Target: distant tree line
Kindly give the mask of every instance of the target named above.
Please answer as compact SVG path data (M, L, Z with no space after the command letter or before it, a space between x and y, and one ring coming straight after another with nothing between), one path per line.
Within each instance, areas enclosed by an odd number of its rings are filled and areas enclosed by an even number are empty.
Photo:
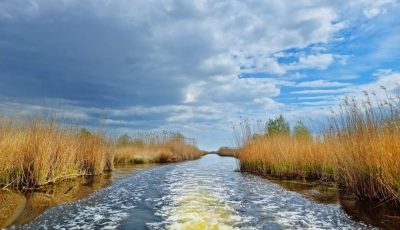
M152 145L163 144L172 142L175 143L179 143L192 145L196 145L196 143L195 139L186 137L180 133L178 132L174 132L163 131L159 132L146 132L138 133L132 136L125 134L120 135L117 140L117 145L120 146L132 145L139 146Z

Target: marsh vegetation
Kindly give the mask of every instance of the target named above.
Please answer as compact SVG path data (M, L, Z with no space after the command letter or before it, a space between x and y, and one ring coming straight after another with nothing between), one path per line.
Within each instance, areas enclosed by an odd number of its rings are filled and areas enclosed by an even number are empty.
M382 100L365 92L365 98L361 100L345 98L342 102L339 109L323 124L324 129L321 133L313 134L299 121L291 132L289 124L283 116L268 120L264 132L256 131L250 121L245 119L235 131L237 139L241 143L237 155L240 161L240 169L243 171L273 176L277 178L328 181L336 182L340 187L352 192L357 198L378 200L384 202L400 205L400 97L387 95L386 99Z
M122 135L118 140L107 136L102 128L96 132L92 132L74 125L63 124L55 119L39 116L23 119L13 116L0 115L0 188L7 189L28 190L37 189L43 186L64 180L78 177L98 175L111 172L115 164L126 163L130 164L143 163L166 163L192 159L200 157L203 153L196 147L194 139L189 139L178 133L163 132L157 133L143 133L133 139L126 135Z
M96 175L112 171L113 165L114 150L112 142L105 137L104 133L100 131L94 134L83 132L76 128L63 125L56 121L51 119L36 117L26 120L19 119L11 116L0 116L0 185L4 188L30 189L35 188L66 179L87 175Z
M116 145L114 161L115 164L131 164L154 163L165 163L196 159L203 155L204 153L196 147L196 142L193 138L188 138L177 132L171 132L163 131L161 132L153 132L139 133L132 137L126 134L119 137Z
M234 157L236 156L236 152L237 150L235 148L231 147L221 147L217 150L217 154L221 156L227 156Z

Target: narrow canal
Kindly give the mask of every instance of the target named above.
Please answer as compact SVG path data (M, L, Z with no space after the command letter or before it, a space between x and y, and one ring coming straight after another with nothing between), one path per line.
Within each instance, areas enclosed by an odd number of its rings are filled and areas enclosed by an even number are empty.
M24 229L173 229L368 229L375 228L366 221L362 221L348 214L334 192L315 189L307 190L310 194L291 191L287 186L253 175L243 174L236 171L237 165L236 159L209 154L199 160L148 168L136 173L130 174L113 182L107 187L100 189L81 199L65 203L48 209L35 219L26 224L15 225L11 228Z

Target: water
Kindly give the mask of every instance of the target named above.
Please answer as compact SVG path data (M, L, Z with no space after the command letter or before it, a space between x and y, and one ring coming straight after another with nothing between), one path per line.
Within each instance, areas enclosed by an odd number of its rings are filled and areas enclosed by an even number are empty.
M12 227L19 229L164 229L369 229L374 228L363 221L357 221L346 213L338 200L327 199L322 202L310 198L324 196L317 196L313 193L309 196L288 189L278 184L254 175L242 174L236 171L236 159L214 155L208 155L199 160L168 165L147 169L135 174L131 174L115 181L108 187L98 190L85 198L60 205L49 209L32 222L24 225L19 225Z
M92 177L74 179L41 188L39 191L27 191L23 193L5 190L0 190L0 228L13 224L16 225L22 225L28 223L36 218L49 208L68 202L72 202L86 197L98 190L110 186L113 182L125 177L131 176L135 173L144 169L156 166L157 165L137 165L124 167L119 166L114 170L113 174L108 174Z

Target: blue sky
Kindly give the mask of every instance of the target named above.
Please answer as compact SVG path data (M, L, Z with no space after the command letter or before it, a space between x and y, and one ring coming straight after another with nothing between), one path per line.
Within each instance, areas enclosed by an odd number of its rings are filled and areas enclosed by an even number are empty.
M126 0L0 0L0 93L3 108L9 107L12 101L15 114L26 115L49 112L66 120L77 120L88 128L95 129L101 116L110 134L132 133L149 130L174 130L196 138L200 147L209 150L215 149L222 145L233 145L232 132L229 127L243 116L256 119L266 120L279 114L285 114L292 123L299 119L313 121L327 115L342 96L360 97L363 90L380 93L380 86L384 85L391 91L398 91L400 81L400 2L395 0L281 1L215 1L199 0L195 1L177 0L144 1Z

